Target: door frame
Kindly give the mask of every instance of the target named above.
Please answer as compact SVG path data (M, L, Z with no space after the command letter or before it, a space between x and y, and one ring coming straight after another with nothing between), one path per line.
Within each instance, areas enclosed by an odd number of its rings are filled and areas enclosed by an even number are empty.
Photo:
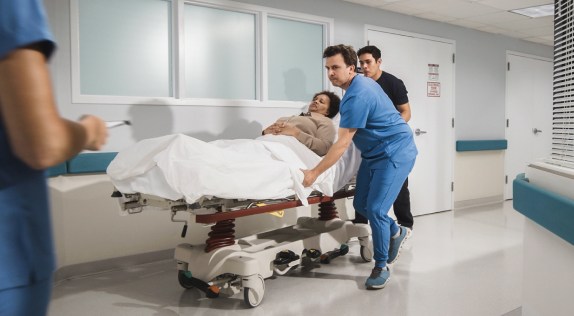
M506 50L505 56L506 62L506 67L508 67L509 59L509 55L537 60L553 63L553 58L549 58L531 54L510 50ZM505 125L509 117L509 110L508 97L509 99L508 82L509 78L507 69L505 79ZM508 179L504 186L503 199L506 200L510 200L514 197L509 195L509 186L511 186L514 179ZM508 176L509 155L507 154L511 149L509 148L505 154L504 163L504 169L505 177ZM505 126L505 140L509 140L509 132L510 130L508 126Z
M456 42L455 40L406 31L372 25L365 24L364 29L364 45L369 45L368 36L369 31L374 31L387 33L419 39L427 40L444 43L452 45L452 54L456 57ZM455 161L456 157L455 152L455 140L456 118L455 106L456 94L456 59L452 64L452 86L453 90L450 102L450 108L454 122L454 127L451 128L449 135L445 139L448 144L449 152L445 153L450 159L451 163L450 170L451 168L451 183L454 183ZM454 191L451 191L450 198L450 210L454 210Z

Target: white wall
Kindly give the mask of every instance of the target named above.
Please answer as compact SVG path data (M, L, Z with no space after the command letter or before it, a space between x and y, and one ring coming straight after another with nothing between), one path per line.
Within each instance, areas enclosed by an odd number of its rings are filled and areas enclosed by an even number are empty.
M219 139L255 138L260 135L261 131L279 117L286 116L298 113L298 109L288 108L269 108L209 106L165 106L138 104L72 104L71 86L70 15L69 0L52 0L45 3L49 16L52 29L56 39L58 48L51 62L58 106L61 114L66 118L75 119L86 113L98 115L105 120L129 120L134 124L130 127L123 127L110 130L110 138L102 151L118 151L140 140L175 133L183 133L207 141Z
M454 208L458 209L466 207L503 201L504 183L504 151L500 150L491 150L487 151L480 151L458 152L456 154L454 173L455 175L454 184Z
M574 290L574 269L574 246L526 217L524 231L524 247L522 309L522 315L526 316L559 315L571 315L574 308L574 301L571 294Z
M365 45L364 25L368 24L455 40L457 50L455 84L456 139L504 139L504 114L506 57L506 51L509 50L551 58L553 51L552 47L523 41L507 37L362 6L337 0L300 0L280 1L258 0L237 0L241 2L332 18L335 22L335 43L351 44L357 49ZM252 138L260 132L261 128L280 116L296 112L294 109L190 106L146 106L126 104L109 105L71 104L70 65L70 33L69 0L52 0L46 2L51 24L59 46L53 61L56 66L54 73L58 102L61 113L68 118L76 118L84 113L97 114L108 120L119 119L131 119L135 126L131 128L113 129L110 141L103 151L117 151L138 140L170 133L183 133L205 140L224 138Z
M169 212L149 212L126 216L119 216L119 206L115 199L110 197L113 190L113 186L106 175L60 176L49 180L51 207L58 267L108 259L116 257L127 256L173 248L178 243L183 241L178 238L183 225L172 224L169 219Z
M436 22L337 0L292 0L288 1L274 0L236 0L241 2L335 18L335 42L353 45L357 49L365 45L364 32L364 25L367 24L449 39L456 41L456 59L455 90L456 139L504 139L504 116L506 57L506 49L550 58L554 55L552 47L465 28L444 23Z

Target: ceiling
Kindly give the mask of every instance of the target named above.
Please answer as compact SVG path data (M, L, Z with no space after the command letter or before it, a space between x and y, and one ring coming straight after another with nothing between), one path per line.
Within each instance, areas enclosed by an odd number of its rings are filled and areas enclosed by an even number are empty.
M510 12L509 10L554 3L554 0L344 0L344 1L395 12L403 14L456 25L491 33L498 34L533 42L553 46L553 16L538 18L531 18Z

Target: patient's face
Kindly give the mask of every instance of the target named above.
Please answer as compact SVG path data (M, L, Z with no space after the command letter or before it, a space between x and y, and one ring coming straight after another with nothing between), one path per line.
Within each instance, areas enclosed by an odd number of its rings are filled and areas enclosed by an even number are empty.
M318 95L313 99L309 105L309 112L313 112L321 114L327 116L329 112L330 102L330 98L325 95L322 94Z

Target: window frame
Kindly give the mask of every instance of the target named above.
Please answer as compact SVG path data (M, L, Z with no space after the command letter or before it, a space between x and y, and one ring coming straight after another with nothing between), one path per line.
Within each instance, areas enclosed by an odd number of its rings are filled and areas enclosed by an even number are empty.
M330 18L248 4L225 0L164 0L172 2L171 10L172 32L171 46L172 70L172 97L151 97L96 95L81 94L80 57L79 0L70 0L71 39L71 72L72 104L82 104L175 105L221 106L301 108L301 101L281 101L268 99L268 61L267 18L271 17L307 23L317 24L323 26L323 46L327 47L333 43L334 31L334 19ZM185 90L184 79L185 73L184 62L185 58L184 17L184 7L187 4L245 13L254 14L256 19L255 26L256 90L254 100L225 99L211 98L184 98ZM323 70L323 89L332 90L332 86Z

